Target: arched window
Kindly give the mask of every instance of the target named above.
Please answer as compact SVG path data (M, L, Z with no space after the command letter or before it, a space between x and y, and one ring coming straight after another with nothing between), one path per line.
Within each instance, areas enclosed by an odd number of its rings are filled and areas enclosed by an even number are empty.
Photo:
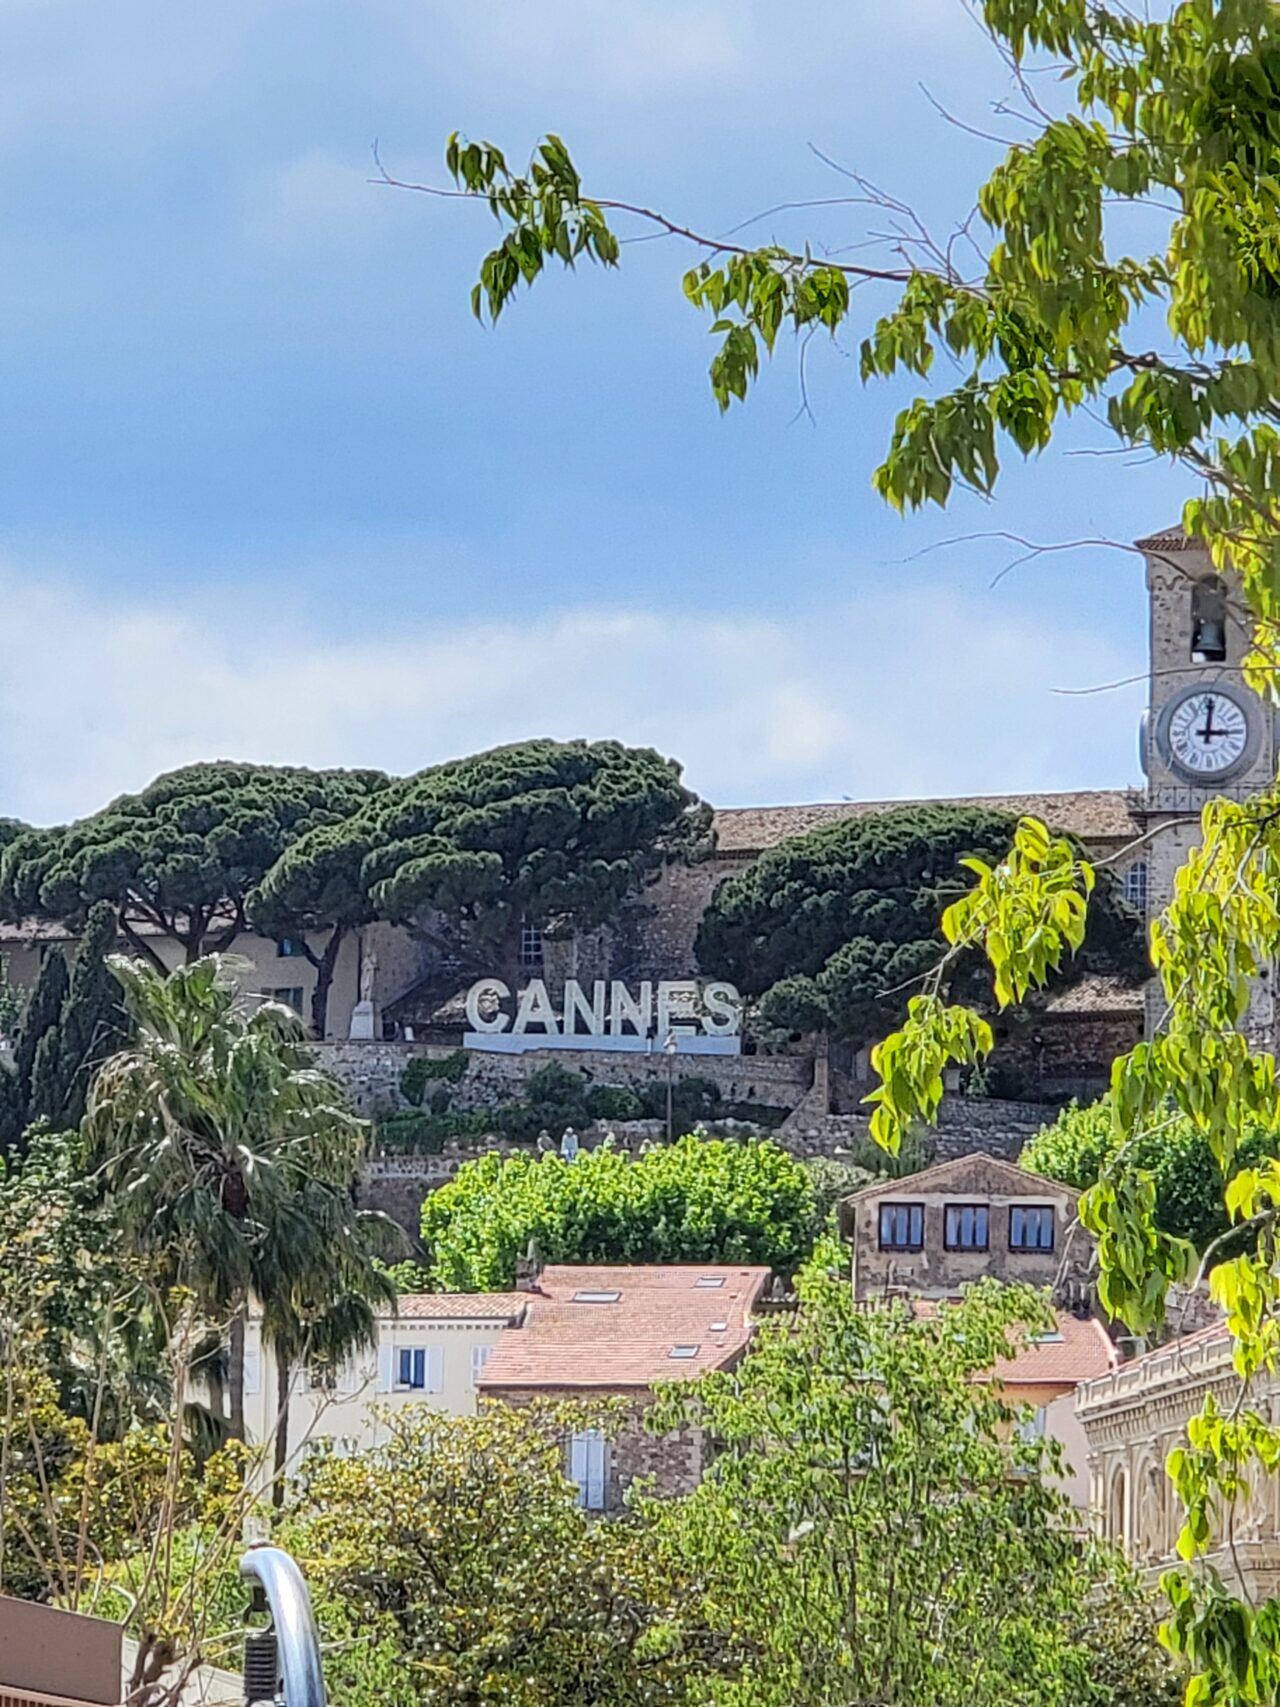
M1227 608L1225 586L1218 576L1209 576L1195 582L1191 590L1191 658L1193 662L1204 663L1224 662L1227 656L1226 633Z
M1139 860L1129 866L1124 874L1124 892L1126 901L1140 913L1145 914L1147 902L1148 868L1145 861Z
M1118 1545L1127 1548L1131 1535L1129 1508L1129 1479L1127 1469L1121 1466L1113 1476L1107 1521L1108 1538Z

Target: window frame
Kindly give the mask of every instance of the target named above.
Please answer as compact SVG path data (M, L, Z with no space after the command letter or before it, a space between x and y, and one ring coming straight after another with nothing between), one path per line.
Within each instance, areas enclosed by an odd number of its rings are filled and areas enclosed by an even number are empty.
M1040 1255L1052 1255L1056 1248L1056 1211L1052 1205L1020 1203L1009 1205L1008 1234L1008 1250L1013 1254ZM1041 1243L1015 1242L1014 1231L1014 1217L1019 1214L1025 1216L1030 1213L1049 1216L1049 1241L1048 1245Z
M592 1428L573 1432L568 1439L568 1480L577 1488L579 1509L595 1512L608 1510L611 1458L608 1439L600 1429ZM582 1465L580 1472L575 1460L580 1454Z
M989 1202L958 1201L945 1203L943 1207L943 1249L950 1253L990 1253L991 1216L991 1206ZM981 1242L968 1243L951 1240L951 1218L953 1214L962 1216L965 1211L973 1211L975 1218L975 1231L979 1213L983 1218L983 1237Z
M443 1347L427 1344L419 1345L396 1345L393 1350L392 1390L399 1393L438 1394L444 1391ZM410 1374L406 1380L401 1373L407 1365ZM415 1380L421 1370L422 1381Z
M883 1251L906 1253L923 1251L924 1245L925 1219L925 1206L922 1201L902 1200L881 1201L878 1206L877 1219L878 1248ZM885 1214L893 1211L906 1211L908 1218L908 1233L905 1241L885 1240ZM912 1220L918 1216L918 1237L913 1238L911 1234Z

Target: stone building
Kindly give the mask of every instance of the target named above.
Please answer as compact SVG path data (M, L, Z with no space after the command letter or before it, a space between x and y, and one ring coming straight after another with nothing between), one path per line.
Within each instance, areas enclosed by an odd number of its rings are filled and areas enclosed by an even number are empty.
M1232 1363L1232 1343L1223 1325L1218 1322L1141 1356L1079 1388L1076 1414L1089 1446L1090 1506L1102 1533L1122 1547L1136 1563L1152 1570L1176 1562L1176 1541L1182 1519L1164 1464L1171 1448L1185 1444L1187 1424L1211 1394L1225 1413L1238 1399L1241 1385ZM1262 1477L1253 1473L1251 1492L1237 1503L1229 1537L1219 1525L1208 1560L1230 1584L1258 1600L1280 1593L1280 1476ZM1264 1373L1253 1379L1248 1406L1273 1424L1280 1421L1280 1376Z
M1088 1307L1092 1244L1076 1221L1077 1192L988 1154L976 1153L935 1165L901 1179L876 1182L841 1203L841 1230L851 1243L854 1294L860 1301L899 1296L932 1299L957 1297L966 1285L987 1277L1051 1289L1060 1302Z
M612 1438L592 1427L577 1433L566 1444L567 1470L586 1509L617 1511L632 1480L650 1477L659 1495L688 1493L701 1478L708 1445L695 1428L655 1437L643 1425L655 1385L733 1366L743 1357L752 1333L752 1315L770 1275L765 1267L549 1265L530 1281L522 1320L504 1332L477 1380L482 1398L517 1406L548 1400L622 1400L626 1408L623 1423Z

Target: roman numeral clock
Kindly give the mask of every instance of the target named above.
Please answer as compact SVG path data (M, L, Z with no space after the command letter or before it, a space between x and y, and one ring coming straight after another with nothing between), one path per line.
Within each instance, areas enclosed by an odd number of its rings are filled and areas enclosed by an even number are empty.
M1249 766L1255 754L1259 736L1256 699L1251 704L1226 686L1196 687L1184 688L1163 706L1156 725L1156 742L1170 768L1194 785L1228 779Z

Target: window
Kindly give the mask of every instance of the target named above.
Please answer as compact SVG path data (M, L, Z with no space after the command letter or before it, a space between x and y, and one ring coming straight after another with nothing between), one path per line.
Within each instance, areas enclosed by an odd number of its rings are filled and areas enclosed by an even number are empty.
M675 1359L690 1360L696 1358L700 1349L699 1344L678 1344L672 1346L669 1357Z
M581 1290L573 1293L572 1302L579 1303L617 1303L620 1298L620 1292L615 1290L611 1291L603 1290Z
M323 1392L335 1392L337 1387L337 1371L331 1362L316 1362L311 1364L308 1372L309 1386L312 1391Z
M297 940L287 937L279 940L277 946L278 956L288 958L305 956L304 946Z
M1045 1439L1047 1429L1047 1410L1045 1406L1038 1406L1029 1415L1022 1418L1017 1425L1017 1433L1020 1440L1029 1444Z
M923 1248L923 1226L924 1212L922 1204L886 1203L881 1205L879 1215L879 1247L884 1250L917 1251Z
M985 1252L989 1247L989 1211L987 1205L953 1204L945 1206L944 1245L947 1250L958 1251L972 1250Z
M443 1353L441 1347L400 1347L397 1352L396 1366L397 1370L396 1387L400 1390L419 1391L437 1393L442 1390L442 1369Z
M482 1345L472 1346L471 1355L471 1374L473 1383L479 1379L484 1370L492 1350L492 1346Z
M1226 633L1227 604L1225 585L1218 576L1208 576L1196 582L1191 589L1191 661L1198 663L1224 662L1227 656Z
M1052 1330L1031 1337L1031 1343L1036 1345L1045 1344L1059 1344L1064 1343L1064 1336L1060 1331Z
M724 1276L701 1276L695 1282L695 1289L713 1289L722 1288L724 1284Z
M710 1331L714 1333L720 1333L727 1332L728 1328L728 1323L726 1319L725 1321L718 1321L710 1323Z
M1015 1252L1051 1252L1054 1248L1054 1209L1049 1206L1012 1205L1010 1209L1009 1248Z
M543 935L542 928L526 919L522 921L520 937L520 963L522 970L530 972L541 972L543 965Z
M1135 861L1126 871L1124 877L1124 892L1126 901L1140 912L1145 912L1147 902L1148 868L1145 861Z
M263 992L264 996L276 1002L281 1003L291 1008L300 1018L303 1014L304 998L302 987L296 986L272 988Z
M603 1510L606 1504L608 1461L608 1444L599 1430L589 1429L572 1434L569 1447L570 1479L578 1488L578 1506L588 1510Z

